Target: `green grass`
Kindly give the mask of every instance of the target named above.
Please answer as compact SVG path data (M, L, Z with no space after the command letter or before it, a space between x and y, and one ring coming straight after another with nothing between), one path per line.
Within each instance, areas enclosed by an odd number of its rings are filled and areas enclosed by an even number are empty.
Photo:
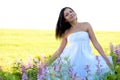
M3 66L1 67L7 69L8 67L9 66L18 59L24 59L22 60L27 61L28 56L30 55L34 57L35 56L40 56L38 55L42 54L46 56L53 54L59 46L60 41L55 39L54 33L55 34L54 30L28 30L12 29L0 29L0 66ZM107 55L108 53L109 55L109 43L111 42L115 45L120 44L120 32L111 32L99 31L95 31L96 36L99 42L103 48ZM94 53L98 54L94 48L93 49L93 53Z

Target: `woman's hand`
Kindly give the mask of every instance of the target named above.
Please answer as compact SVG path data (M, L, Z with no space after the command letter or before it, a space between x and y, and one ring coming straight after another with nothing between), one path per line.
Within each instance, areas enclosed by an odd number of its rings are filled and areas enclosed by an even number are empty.
M114 65L112 64L108 58L107 57L106 62L107 64L112 71L114 69Z

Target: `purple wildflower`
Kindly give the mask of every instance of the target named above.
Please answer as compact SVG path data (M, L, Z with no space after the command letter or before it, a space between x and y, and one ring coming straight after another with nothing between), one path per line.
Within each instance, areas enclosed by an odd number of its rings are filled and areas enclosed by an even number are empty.
M44 68L39 67L38 69L37 80L44 80L45 79L47 74L48 74L47 71L48 71L48 67L46 65L44 66L42 67Z
M112 52L115 53L116 56L120 56L120 44L115 47L114 48Z
M22 80L28 80L28 78L25 72L23 73L22 74Z
M114 52L114 47L112 43L110 43L110 48L111 52Z
M40 66L38 69L37 79L40 80L42 79L42 68Z
M120 49L120 43L118 46L118 49Z
M87 80L87 78L85 77L81 79L79 80Z
M118 51L118 55L120 56L120 43L117 47Z
M22 69L22 73L26 72L24 71L26 70L24 65L22 63L21 67Z
M22 80L28 80L28 78L25 72L25 70L26 70L24 65L21 66L22 70Z
M119 52L117 48L116 48L114 52L117 56L119 56Z
M99 68L103 66L100 64L100 60L98 56L96 56L96 59L98 63L96 65L98 74L99 73L101 72L101 68Z
M120 62L120 58L117 58L116 61L117 63Z
M70 80L76 80L77 78L77 80L81 77L78 77L76 73L74 73L72 65L71 66L69 61L68 63L68 75L70 76Z
M73 71L72 66L69 65L68 68L68 73L71 77L73 75Z
M86 65L85 69L88 74L90 71L89 66L90 68L90 65Z

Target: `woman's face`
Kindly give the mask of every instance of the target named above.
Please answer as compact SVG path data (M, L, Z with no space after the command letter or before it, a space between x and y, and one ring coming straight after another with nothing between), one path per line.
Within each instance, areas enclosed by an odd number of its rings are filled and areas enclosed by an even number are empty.
M67 22L71 22L77 19L76 14L74 11L68 8L66 8L64 12L64 17L66 21Z

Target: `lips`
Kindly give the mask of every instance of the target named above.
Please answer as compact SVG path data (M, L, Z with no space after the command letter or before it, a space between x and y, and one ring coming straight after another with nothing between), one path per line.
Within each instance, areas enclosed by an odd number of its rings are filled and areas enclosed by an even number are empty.
M70 18L71 19L75 17L75 15L71 15Z

